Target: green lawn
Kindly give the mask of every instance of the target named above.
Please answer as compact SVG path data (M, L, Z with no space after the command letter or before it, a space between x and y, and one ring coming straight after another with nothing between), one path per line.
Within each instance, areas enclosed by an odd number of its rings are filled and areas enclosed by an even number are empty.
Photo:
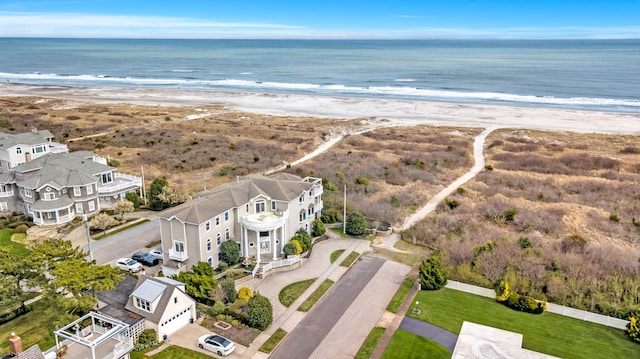
M312 278L307 280L294 283L288 285L281 290L279 294L279 299L282 304L286 307L288 307L298 298L315 282L316 278Z
M344 249L340 249L331 253L330 258L330 263L334 263L342 253L344 253L345 250Z
M346 267L350 267L353 263L360 255L358 252L352 251L354 252L349 253L349 254L340 264L340 266Z
M110 231L111 232L101 234L96 236L92 237L93 240L100 240L110 236L121 232L137 226L141 225L150 221L149 219L143 219L136 222L118 228Z
M173 345L168 347L160 352L152 356L153 359L209 359L213 357L213 353L210 355L205 354L192 350Z
M306 312L310 310L317 301L323 296L325 292L329 290L334 283L335 282L329 279L326 279L306 300L302 303L298 309L300 311Z
M414 300L419 301L418 307L422 312L418 316L411 314L412 307L408 310L407 315L435 324L455 333L460 331L463 320L524 334L523 347L528 349L563 358L639 358L640 346L632 342L622 330L604 326L551 313L537 315L515 311L495 302L495 300L445 288L438 291L420 291Z
M17 256L24 257L28 255L31 251L24 246L23 244L11 241L11 238L13 234L13 230L6 228L4 229L0 229L0 247L5 247L9 248L11 254Z
M23 348L28 348L37 343L43 351L55 346L55 337L53 332L55 328L54 322L58 321L60 317L60 313L47 306L44 300L40 300L30 305L32 310L28 313L0 326L0 353L8 353L10 333L15 332L22 338Z
M385 331L385 328L379 327L374 327L371 331L358 351L353 359L369 359L377 346L379 342Z
M394 334L389 344L385 350L381 358L384 359L442 359L447 359L451 358L451 354L446 348L435 342L418 335L402 330L397 330Z
M287 332L281 328L278 328L274 333L259 349L260 352L269 353L273 350L282 339L286 336Z
M396 313L404 300L411 289L416 280L416 277L410 276L405 279L403 283L399 288L390 302L387 307L386 310L393 313Z

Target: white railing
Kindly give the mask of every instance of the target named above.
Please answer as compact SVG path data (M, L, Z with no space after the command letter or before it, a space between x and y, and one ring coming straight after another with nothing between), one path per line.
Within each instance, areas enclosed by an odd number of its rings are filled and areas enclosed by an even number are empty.
M126 354L133 350L133 340L130 338L122 336L117 336L119 337L115 339L121 341L116 344L113 350L108 354L102 357L102 359L115 359L120 358Z
M142 179L139 177L127 175L125 174L115 173L113 178L123 180L116 184L100 185L98 187L98 193L102 194L107 193L112 193L119 190L124 189L130 188L134 186L139 187L142 185Z
M12 190L7 190L9 191L4 191L0 192L0 197L10 197L14 196L14 191Z
M293 256L291 256L285 259L276 261L270 262L266 264L262 267L263 271L263 273L265 273L270 270L275 268L289 266L297 263L300 261L300 257L297 255Z
M114 178L121 178L126 180L135 181L140 181L141 183L141 177L133 176L135 175L130 175L123 173L115 172L114 174Z
M62 153L68 153L68 149L67 145L56 143L50 143L49 145L49 149L50 153L55 153L53 154Z
M572 308L551 303L546 303L547 311L553 313L595 323L619 329L625 329L628 321L582 310ZM450 280L449 279L446 287L452 289L490 298L495 298L495 290L481 287Z
M255 277L256 274L259 269L260 265L260 262L257 262L252 272L252 277Z
M170 259L180 261L184 261L188 259L188 255L187 255L186 251L178 252L171 249L168 255Z

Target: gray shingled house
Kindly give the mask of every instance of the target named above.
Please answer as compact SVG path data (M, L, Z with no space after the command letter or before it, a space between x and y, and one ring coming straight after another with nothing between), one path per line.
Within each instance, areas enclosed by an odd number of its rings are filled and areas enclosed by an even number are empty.
M77 216L97 214L102 209L110 208L119 200L125 198L126 193L138 190L142 184L141 178L116 172L114 167L107 165L107 160L89 151L80 151L69 153L64 152L54 153L51 146L45 145L47 150L32 156L21 157L16 161L16 155L4 162L3 156L12 157L6 153L24 151L22 145L15 145L16 139L5 135L3 139L0 135L0 162L3 166L0 170L0 211L18 211L32 216L35 225L55 225L69 222ZM50 138L45 134L42 138ZM30 151L34 151L32 146Z

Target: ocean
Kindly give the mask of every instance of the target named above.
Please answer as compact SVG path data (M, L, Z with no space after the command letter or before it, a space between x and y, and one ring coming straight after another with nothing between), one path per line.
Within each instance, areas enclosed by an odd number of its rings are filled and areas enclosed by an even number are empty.
M0 38L0 81L48 85L192 88L353 96L555 107L640 113L640 40L331 40L173 40Z

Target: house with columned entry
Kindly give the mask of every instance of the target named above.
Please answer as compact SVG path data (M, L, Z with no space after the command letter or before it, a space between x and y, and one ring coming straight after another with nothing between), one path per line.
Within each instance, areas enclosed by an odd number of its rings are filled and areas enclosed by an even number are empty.
M126 193L138 190L142 184L142 178L116 172L116 168L108 165L106 159L88 151L71 152L52 150L56 148L61 149L60 145L55 146L43 141L50 141L51 137L47 130L21 136L17 135L9 136L5 134L0 134L0 211L17 211L31 216L36 225L55 225L68 223L78 216L95 214L104 209L112 208L117 201L125 198ZM28 146L25 137L38 144ZM45 148L42 151L33 148ZM30 152L25 155L28 147Z
M311 231L313 221L318 218L323 207L322 196L323 190L321 178L309 177L304 178L286 173L280 173L268 176L250 176L241 178L200 193L194 199L159 213L160 231L163 253L163 274L170 275L186 270L199 262L207 262L213 267L217 267L221 260L219 248L223 241L232 240L236 242L240 249L241 256L252 258L258 263L276 260L284 255L283 248L299 229Z

